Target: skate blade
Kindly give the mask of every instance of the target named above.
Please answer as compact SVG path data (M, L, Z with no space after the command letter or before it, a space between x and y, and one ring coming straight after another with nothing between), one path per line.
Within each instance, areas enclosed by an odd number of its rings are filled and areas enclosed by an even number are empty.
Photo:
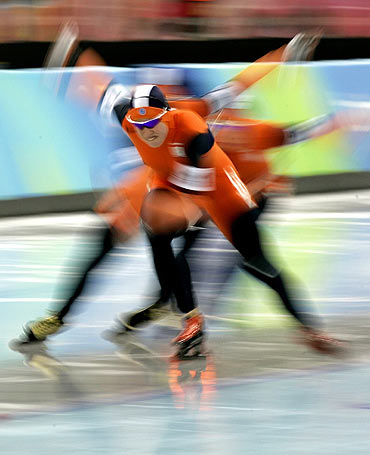
M46 353L39 353L31 356L31 358L26 361L27 365L39 371L46 377L53 380L58 380L65 371L64 365L59 361L53 357L45 354Z
M118 346L121 346L126 345L130 338L128 331L123 330L122 332L112 329L107 329L100 334L101 338Z
M176 358L180 360L189 360L202 357L207 357L208 353L208 352L205 347L204 342L200 339L198 340L194 340L194 343L190 346L180 348L174 356Z
M346 358L350 357L349 349L349 345L348 341L344 340L335 340L336 342L331 343L327 343L306 339L300 335L295 337L296 342L310 349L310 350L319 354L342 358Z
M18 352L24 354L29 354L41 352L46 350L46 347L43 341L39 341L25 342L17 338L12 340L8 343L8 347L13 351Z

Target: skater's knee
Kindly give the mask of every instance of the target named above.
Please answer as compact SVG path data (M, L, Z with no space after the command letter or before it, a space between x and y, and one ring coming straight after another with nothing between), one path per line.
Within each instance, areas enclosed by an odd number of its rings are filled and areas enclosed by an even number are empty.
M270 279L275 278L280 274L264 255L261 245L257 227L255 221L255 215L252 210L242 215L233 222L232 229L232 233L233 243L236 248L243 256L243 268L249 272L261 278Z
M154 190L148 194L143 203L141 213L141 217L146 230L154 235L161 235L179 232L184 232L188 226L188 221L184 213L177 197L173 192L165 190Z
M233 223L231 227L232 242L235 247L242 255L246 260L255 256L261 255L261 248L260 241L257 229L252 211L249 211L238 217Z
M277 279L281 273L262 255L252 256L244 257L242 264L242 268L253 275L259 275L264 276L266 280L270 279Z

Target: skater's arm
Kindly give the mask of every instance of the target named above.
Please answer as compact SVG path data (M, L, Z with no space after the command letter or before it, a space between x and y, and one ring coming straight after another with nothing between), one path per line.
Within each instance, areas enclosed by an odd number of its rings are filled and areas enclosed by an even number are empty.
M193 112L187 111L182 111L178 121L178 127L182 129L184 137L183 138L185 146L185 154L188 160L186 164L176 162L168 181L176 187L198 193L213 191L215 188L215 169L214 156L212 152L215 142L212 134L209 130L206 122Z
M103 95L99 104L98 110L101 116L110 123L116 125L117 121L121 124L127 112L131 106L131 95L125 86L119 83L112 81L108 86Z
M316 117L307 121L293 125L284 129L284 136L285 134L284 144L287 145L317 138L330 133L341 129L346 130L357 128L368 131L370 128L370 111L366 109L351 109L353 110L341 111Z
M241 94L263 78L283 63L289 61L303 61L311 59L315 49L320 40L321 36L316 33L299 33L288 44L269 52L254 62L249 65L226 83L216 87L200 99L206 104L208 111L208 115L215 113L224 108L232 102Z
M246 67L230 80L225 83L215 87L200 98L189 98L170 102L171 107L178 109L188 109L193 111L203 117L216 113L223 109L231 103L243 92L264 77L274 69L283 61L283 57L286 46L270 52Z

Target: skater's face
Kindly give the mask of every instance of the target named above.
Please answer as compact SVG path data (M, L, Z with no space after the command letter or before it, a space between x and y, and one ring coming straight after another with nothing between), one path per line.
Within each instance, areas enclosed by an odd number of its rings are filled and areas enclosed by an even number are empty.
M145 143L154 148L161 146L165 140L168 134L168 126L163 122L159 122L158 124L151 128L144 127L135 129L137 134Z
M135 126L136 133L145 143L154 148L161 146L168 134L168 127L165 122L162 121L164 116L168 112L167 109L163 109L152 107L145 107L141 108L133 108L127 115L127 120Z

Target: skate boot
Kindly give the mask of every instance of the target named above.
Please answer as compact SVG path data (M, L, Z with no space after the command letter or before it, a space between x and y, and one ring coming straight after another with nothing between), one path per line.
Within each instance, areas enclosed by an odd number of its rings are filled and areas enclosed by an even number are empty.
M60 330L63 325L63 322L57 314L53 314L53 315L34 321L27 323L24 329L24 333L17 339L12 340L9 344L9 347L13 350L21 352L27 349L32 346L38 345L46 340L48 336L54 334Z
M125 342L125 338L128 333L144 328L148 324L158 321L169 316L173 313L169 302L163 302L160 298L157 301L148 307L133 312L117 315L116 326L111 329L107 330L102 333L102 337L107 340L117 344Z
M185 316L185 327L176 338L171 341L177 348L177 352L174 356L181 360L190 359L199 356L204 355L203 345L203 335L204 319L197 309L196 309Z
M310 33L300 33L294 36L285 49L283 57L283 61L304 61L311 60L318 44L321 38L322 32L312 32Z
M337 355L345 353L346 343L340 340L334 338L321 331L315 330L304 326L301 330L302 337L301 338L301 342L311 348L321 353L328 354Z

